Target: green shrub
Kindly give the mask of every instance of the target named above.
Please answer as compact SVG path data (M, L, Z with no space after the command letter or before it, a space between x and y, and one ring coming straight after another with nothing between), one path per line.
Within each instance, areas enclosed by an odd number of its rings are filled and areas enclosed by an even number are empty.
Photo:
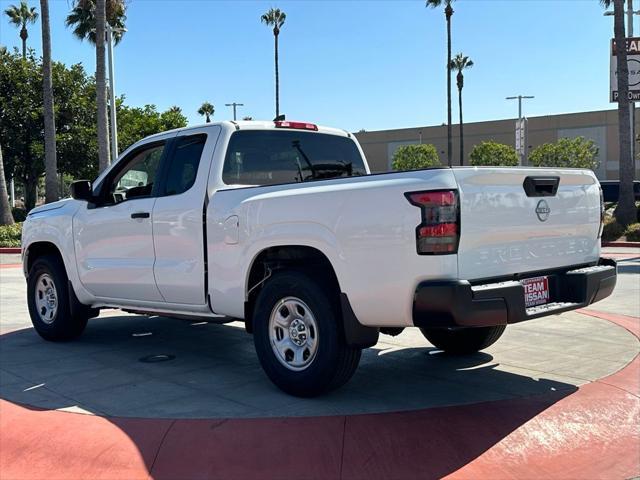
M640 242L640 223L635 223L628 226L625 232L625 234L627 241Z
M21 239L22 223L15 223L14 225L10 225L0 226L0 247L21 247Z
M518 166L518 156L514 148L504 144L490 141L486 141L474 146L470 154L471 164L473 166Z
M398 148L393 156L392 169L402 171L413 170L441 166L441 163L435 146L428 144L414 144L410 145L405 145Z
M615 241L623 235L625 231L624 227L617 222L613 217L605 217L604 225L603 230L602 236L602 240L607 241Z
M529 156L529 160L530 164L536 167L559 167L582 168L594 170L598 167L597 157L599 150L594 141L585 139L584 137L577 137L572 139L566 138L561 138L557 142L544 144L533 149Z
M12 207L12 212L13 218L15 222L23 222L26 220L27 214L28 212L24 209L16 207L14 207L13 209Z

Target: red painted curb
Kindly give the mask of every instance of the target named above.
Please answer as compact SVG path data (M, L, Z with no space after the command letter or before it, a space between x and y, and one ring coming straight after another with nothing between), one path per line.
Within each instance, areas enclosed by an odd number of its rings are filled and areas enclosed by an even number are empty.
M442 478L504 479L519 478L630 478L640 475L640 384L640 357L636 358L622 370L582 387L553 390L538 396L406 412L329 417L185 420L107 418L47 410L40 411L0 400L0 470L3 478L20 479L48 478L52 480L74 478L118 479L305 478L331 479ZM585 310L580 312L627 326L639 318Z
M612 242L602 242L601 246L604 247L623 247L640 248L640 242L619 241L616 241Z
M21 249L20 247L0 247L0 254L20 254L22 250Z
M611 258L615 260L629 260L633 259L640 258L640 253L604 253L601 255L605 258Z
M0 264L0 269L18 268L22 267L22 264Z

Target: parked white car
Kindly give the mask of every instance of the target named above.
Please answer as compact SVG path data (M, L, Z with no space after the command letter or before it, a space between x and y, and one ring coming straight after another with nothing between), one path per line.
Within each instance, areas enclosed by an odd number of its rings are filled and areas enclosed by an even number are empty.
M223 122L162 133L137 142L93 182L74 182L71 198L32 209L24 225L22 241L24 270L28 284L28 305L34 327L44 339L58 341L77 337L103 306L131 312L223 321L242 319L253 336L259 360L270 379L289 394L314 396L345 384L357 368L362 349L376 344L380 333L397 334L405 327L420 327L426 338L439 349L458 354L479 351L494 343L509 324L580 308L609 296L617 282L615 261L600 258L603 204L598 182L592 171L572 169L446 167L371 175L358 141L347 132L303 122Z

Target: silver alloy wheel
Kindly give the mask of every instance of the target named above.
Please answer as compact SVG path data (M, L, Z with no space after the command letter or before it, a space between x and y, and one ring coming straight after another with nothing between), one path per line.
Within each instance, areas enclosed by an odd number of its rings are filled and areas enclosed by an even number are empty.
M50 275L46 273L42 273L38 278L36 282L35 293L35 303L40 319L47 324L52 324L55 320L58 308L58 296L54 281Z
M271 313L269 323L269 334L271 346L278 361L287 368L294 371L301 371L307 368L313 361L316 355L318 346L318 330L316 321L310 308L301 300L295 297L286 297L277 302Z

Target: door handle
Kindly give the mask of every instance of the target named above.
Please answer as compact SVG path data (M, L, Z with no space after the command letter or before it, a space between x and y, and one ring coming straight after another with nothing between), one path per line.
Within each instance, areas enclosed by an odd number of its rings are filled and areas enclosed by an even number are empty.
M557 192L560 180L560 177L556 176L542 177L527 176L524 181L523 185L525 192L528 197L538 197L555 196Z
M150 217L150 213L148 212L135 212L137 213L132 213L131 216L132 219L144 218L148 218Z

